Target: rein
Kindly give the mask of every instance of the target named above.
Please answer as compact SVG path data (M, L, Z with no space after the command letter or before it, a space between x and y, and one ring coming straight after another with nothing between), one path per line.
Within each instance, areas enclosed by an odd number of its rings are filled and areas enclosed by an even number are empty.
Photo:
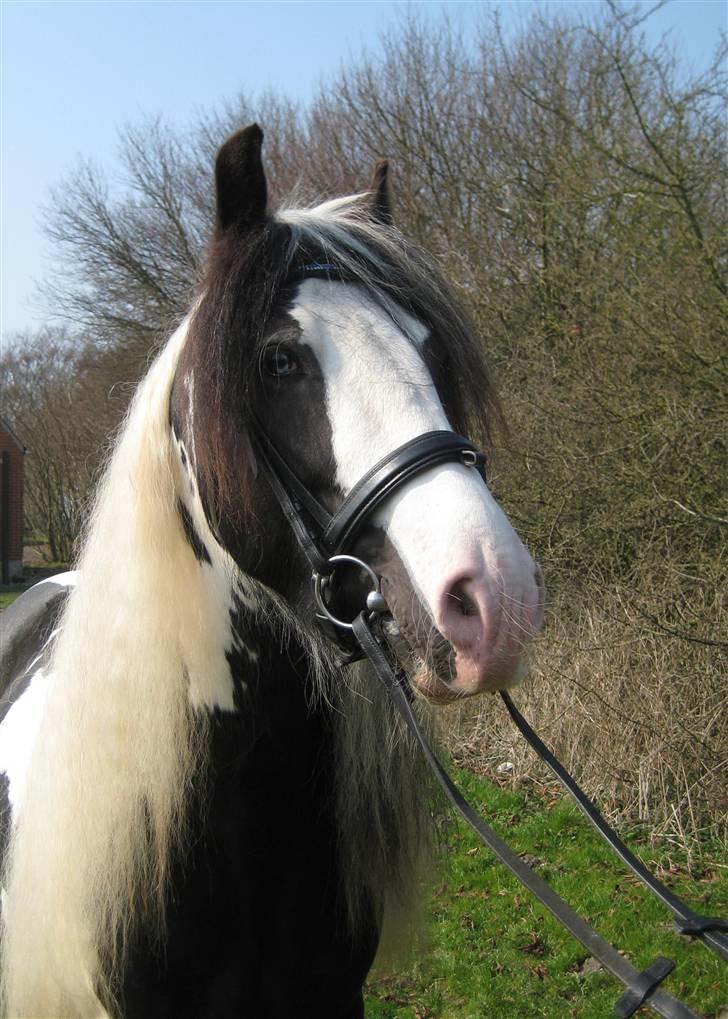
M366 656L422 752L450 803L466 823L522 883L588 951L626 987L625 992L615 1004L615 1015L627 1019L645 1003L666 1019L699 1019L693 1011L659 987L676 964L661 955L640 972L612 946L598 935L567 903L486 824L453 783L424 736L413 708L413 694L405 675L389 650L382 626L385 616L391 620L376 572L366 563L346 552L375 509L394 491L420 473L442 463L454 461L477 469L485 481L485 457L469 440L450 431L429 431L406 443L383 458L360 479L334 514L330 514L303 484L258 425L254 434L255 447L275 496L313 570L313 584L319 622L344 652L344 665ZM673 912L678 932L703 940L721 958L728 961L728 921L697 914L653 876L625 846L576 783L516 709L507 692L500 692L507 709L523 736L556 775L600 835L650 891ZM329 603L333 574L342 566L354 567L368 576L373 588L366 598L366 607L350 623L337 617Z

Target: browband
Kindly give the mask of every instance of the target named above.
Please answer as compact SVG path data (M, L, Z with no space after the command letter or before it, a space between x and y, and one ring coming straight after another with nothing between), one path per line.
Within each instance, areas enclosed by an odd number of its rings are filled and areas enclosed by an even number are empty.
M353 278L348 274L339 266L335 264L326 262L311 262L293 266L288 273L288 279L294 281L309 278L318 278L330 281L346 281Z

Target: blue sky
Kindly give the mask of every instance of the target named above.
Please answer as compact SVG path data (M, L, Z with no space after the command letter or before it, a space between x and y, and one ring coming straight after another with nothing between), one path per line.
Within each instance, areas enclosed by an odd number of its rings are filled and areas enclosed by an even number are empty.
M34 283L42 277L52 254L41 233L41 211L51 189L82 155L112 169L118 128L154 112L182 125L194 119L196 114L242 92L253 94L270 88L306 101L327 78L366 49L376 54L380 34L411 7L432 18L444 8L467 22L488 9L499 8L506 26L545 3L534 0L504 0L500 2L311 2L236 2L161 0L76 0L0 0L2 250L0 290L0 325L3 335L41 324L44 312L33 304ZM655 39L667 31L688 64L698 69L708 61L721 31L727 28L728 0L672 0L647 21L648 36ZM562 1L549 7L590 7L580 0Z

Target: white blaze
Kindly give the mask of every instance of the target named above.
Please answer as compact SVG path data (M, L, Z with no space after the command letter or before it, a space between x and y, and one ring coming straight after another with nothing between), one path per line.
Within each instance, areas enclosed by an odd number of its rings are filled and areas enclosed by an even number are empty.
M305 280L291 313L303 330L302 341L311 346L323 371L338 483L345 493L382 457L409 440L429 430L451 429L421 351L428 333L421 324L396 307L385 310L356 285ZM374 521L385 528L413 583L434 618L444 581L459 574L487 576L487 586L496 599L507 591L514 604L524 598L533 602L533 562L475 469L454 463L431 468L401 488L377 511Z

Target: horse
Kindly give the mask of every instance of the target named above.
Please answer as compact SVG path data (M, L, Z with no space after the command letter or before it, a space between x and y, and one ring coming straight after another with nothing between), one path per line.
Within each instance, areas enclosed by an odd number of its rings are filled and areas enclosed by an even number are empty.
M324 508L334 514L365 472L398 446L433 430L465 433L483 444L498 408L480 342L434 261L394 226L385 163L377 163L370 191L308 207L269 211L260 128L251 124L224 142L215 161L216 213L204 275L188 314L161 350L137 390L98 488L73 573L41 583L5 612L3 719L0 734L5 849L2 877L2 1001L6 1016L98 1019L362 1018L364 983L388 921L416 898L417 875L432 843L429 788L413 746L366 662L353 663L320 620L308 562L273 489L257 437L262 435ZM542 624L541 574L482 479L467 463L445 462L420 472L383 500L358 532L350 552L377 576L388 608L393 653L405 668L418 709L510 685L523 675L525 646ZM350 567L340 573L337 612L361 594L362 572Z

